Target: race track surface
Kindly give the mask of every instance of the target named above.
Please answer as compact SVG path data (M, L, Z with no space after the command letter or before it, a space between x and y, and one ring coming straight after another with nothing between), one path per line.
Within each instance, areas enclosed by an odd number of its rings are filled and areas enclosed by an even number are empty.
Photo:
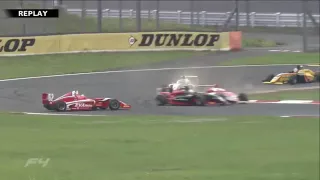
M162 85L174 81L182 74L199 76L202 84L211 84L216 83L223 87L236 92L251 92L293 87L288 85L265 85L260 82L269 74L289 71L295 66L271 66L269 67L229 67L197 69L164 70L158 71L130 72L119 72L99 74L61 77L34 79L3 82L0 82L0 107L1 111L30 112L44 113L48 111L41 107L41 92L48 92L53 93L58 96L75 89L89 97L103 97L108 96L120 99L132 105L132 110L113 112L108 111L90 112L82 112L82 114L141 114L174 115L275 115L279 116L292 115L319 115L319 105L292 105L270 104L254 104L238 105L226 107L157 107L154 102L154 98L156 95L156 88ZM238 56L250 56L265 53L261 52L244 51L237 53L219 53L209 57L204 56L192 61L198 66L206 65L213 65L220 61ZM183 63L192 66L191 60L177 61L176 66L180 67ZM157 64L154 68L158 68L165 67L165 64ZM310 84L307 86L319 86L319 84ZM307 85L298 85L294 87L303 87ZM171 64L166 66L175 66Z

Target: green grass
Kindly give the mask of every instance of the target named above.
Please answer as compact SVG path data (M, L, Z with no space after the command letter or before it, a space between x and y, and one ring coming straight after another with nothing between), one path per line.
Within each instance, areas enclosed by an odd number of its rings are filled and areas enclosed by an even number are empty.
M32 76L47 75L82 72L87 72L100 71L117 68L128 68L155 63L186 58L211 52L174 51L170 51L168 52L139 52L117 53L94 53L72 54L43 55L35 56L13 57L0 57L0 79L1 79Z
M33 116L0 114L0 160L0 179L19 180L23 179L60 180L86 180L90 179L125 180L206 180L218 179L227 180L319 180L319 118L246 117L204 117L154 116L122 116L88 117ZM24 167L28 158L51 158L46 168L36 164Z
M244 40L242 44L243 46L244 47L274 47L278 45L277 42L263 39L245 39L245 42Z
M244 58L233 59L229 61L225 61L220 64L223 65L250 65L271 64L319 64L320 60L319 53L278 53L276 54L272 54L261 56L254 57Z
M311 89L307 90L296 90L284 91L268 93L255 94L251 95L250 96L251 99L266 100L314 100L318 101L320 100L319 93L319 89Z

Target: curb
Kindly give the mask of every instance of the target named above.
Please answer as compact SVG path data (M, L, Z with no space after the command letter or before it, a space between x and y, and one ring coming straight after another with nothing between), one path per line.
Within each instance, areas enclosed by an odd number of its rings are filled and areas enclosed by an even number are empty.
M247 94L253 94L251 95L258 94L264 94L273 93L287 91L295 91L308 90L319 89L320 91L320 86L314 86L310 87L303 87L291 88L287 88L275 90L258 91L250 93Z
M291 115L287 116L281 116L279 117L288 118L317 118L318 120L319 116L315 116L303 115L294 115L290 116Z
M278 49L274 49L270 50L267 51L271 52L292 52L299 53L303 51L297 50L292 50L286 49L282 50Z
M247 102L252 103L269 104L307 104L320 105L320 101L308 100L250 100Z

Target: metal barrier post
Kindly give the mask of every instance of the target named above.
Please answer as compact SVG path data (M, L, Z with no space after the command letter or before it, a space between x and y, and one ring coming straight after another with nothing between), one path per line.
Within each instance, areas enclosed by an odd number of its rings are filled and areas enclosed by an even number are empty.
M97 8L98 16L97 15L98 21L97 19L98 23L98 32L101 33L102 31L102 0L98 0L98 4Z
M26 35L27 33L27 29L26 24L23 20L22 31L23 35ZM24 0L20 0L20 6L23 10L24 6Z
M81 5L81 28L82 32L84 32L86 31L85 27L86 29L85 25L86 25L85 21L86 11L86 0L82 0Z
M302 0L303 16L303 36L302 34L303 38L303 52L307 52L307 48L308 50L307 45L307 11L306 13L307 9L307 5L305 0Z
M235 4L236 2L236 12L235 10L236 16L236 31L238 31L239 27L239 2L240 1L236 0Z
M136 0L136 30L137 32L141 32L141 0Z
M191 20L190 25L190 29L193 29L193 27L194 21L193 23L194 17L194 4L193 0L190 0L190 22Z
M246 9L245 7L246 11L246 26L249 27L250 27L250 5L249 0L246 0L245 5Z
M156 28L158 31L160 27L159 20L159 12L160 0L157 0L156 3Z
M122 0L119 0L119 31L122 32L123 30L122 14Z

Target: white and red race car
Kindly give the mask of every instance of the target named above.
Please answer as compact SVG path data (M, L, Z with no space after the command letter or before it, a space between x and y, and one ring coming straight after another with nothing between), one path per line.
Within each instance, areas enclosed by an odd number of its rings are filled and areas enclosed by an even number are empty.
M54 94L50 93L42 93L42 103L45 108L49 110L62 111L86 111L102 109L103 110L108 109L112 110L127 109L131 109L131 105L125 103L116 99L110 98L89 98L83 95L84 94L80 95L77 91L73 91L65 94L55 99L54 98Z
M198 76L182 76L182 78L175 83L170 84L157 89L158 93L156 100L159 104L183 105L191 105L195 102L195 99L200 99L204 102L200 103L204 105L217 104L222 104L224 105L229 104L233 104L244 103L249 102L248 97L245 93L241 93L237 94L233 92L227 90L223 88L219 88L217 84L207 85L199 85L199 81ZM186 79L188 78L193 78L193 80ZM198 90L202 89L203 91Z

